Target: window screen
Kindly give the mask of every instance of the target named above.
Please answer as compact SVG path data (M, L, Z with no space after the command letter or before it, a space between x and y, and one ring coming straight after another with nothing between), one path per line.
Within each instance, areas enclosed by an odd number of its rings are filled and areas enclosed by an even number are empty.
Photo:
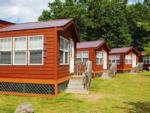
M60 35L59 46L59 63L62 64L68 64L69 62L69 41L61 36Z
M27 60L26 56L27 58L26 54L27 46L27 38L25 37L18 37L14 39L14 56L13 54L14 58L14 65L26 65L27 64L26 60Z
M11 64L11 52L4 51L2 52L1 50L0 55L0 64Z
M30 64L42 64L42 50L31 50L30 53Z
M96 54L96 64L98 64L102 65L103 61L103 56L102 52L97 51Z
M28 44L29 54L29 64L33 65L31 64L35 65L33 64L37 65L35 64L39 65L37 64L43 64L43 44L44 46L43 40L43 36L34 36L30 37L28 41L29 45Z
M26 51L15 51L14 60L14 64L26 64Z
M5 39L0 39L0 64L11 64L12 62L12 58L11 60L12 54L12 39L10 38L3 38Z

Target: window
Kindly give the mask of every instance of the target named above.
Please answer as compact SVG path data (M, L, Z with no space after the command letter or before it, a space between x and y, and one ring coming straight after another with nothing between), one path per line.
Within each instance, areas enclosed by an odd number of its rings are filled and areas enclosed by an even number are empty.
M150 64L150 56L144 56L143 59L143 63L146 64Z
M132 59L131 55L126 55L125 58L125 64L132 64Z
M64 64L62 65L66 64L69 64L69 41L61 36L60 35L59 48L59 60L60 64Z
M27 63L33 65L39 65L43 64L43 36L30 36L29 38L22 36L23 37L7 38L0 39L0 65L11 65L9 64L18 65L27 65ZM27 44L27 40L28 38L28 43ZM27 48L28 46L28 50L27 52ZM28 51L28 55L27 57L27 53ZM28 58L28 63L27 61ZM13 57L13 61L12 59Z
M77 52L77 61L78 63L82 63L82 57L80 56L82 56L81 52Z
M98 51L96 53L96 64L101 65L103 64L103 56L102 52Z
M89 52L87 51L79 51L81 52L77 52L77 62L80 63L88 61L89 57Z
M31 65L39 65L43 64L43 44L44 46L43 36L30 36L28 39L28 63Z
M120 64L120 55L110 55L109 57L110 63Z
M14 60L14 63L12 64L17 65L26 65L27 64L26 59L27 61L26 56L27 51L26 53L27 49L27 38L25 37L16 37L18 38L14 38L14 56L13 54L14 58L13 56Z
M5 39L0 39L0 65L8 65L12 64L12 39L10 38L3 38Z

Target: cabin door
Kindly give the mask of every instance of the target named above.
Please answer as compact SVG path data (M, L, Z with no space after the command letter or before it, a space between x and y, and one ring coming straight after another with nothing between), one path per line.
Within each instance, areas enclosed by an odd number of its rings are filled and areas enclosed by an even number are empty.
M74 42L71 38L70 41L70 53L69 51L70 55L69 54L70 58L70 73L74 73L74 53L75 55L74 51L75 53L74 48Z
M105 50L103 53L103 69L107 69L107 52Z
M132 54L132 67L136 67L136 55L134 54Z

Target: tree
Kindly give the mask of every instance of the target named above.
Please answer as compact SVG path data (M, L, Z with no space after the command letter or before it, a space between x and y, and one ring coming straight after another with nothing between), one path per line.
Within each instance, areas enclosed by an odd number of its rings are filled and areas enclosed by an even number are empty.
M51 19L56 19L73 18L77 24L80 31L81 41L85 41L96 40L103 38L104 39L108 42L111 47L118 47L133 46L141 50L143 50L144 46L150 39L149 23L150 17L150 4L149 0L146 0L142 3L130 4L129 6L128 1L129 0L64 0L63 2L60 0L55 0L54 2L50 3L49 4L49 10L44 10L39 18L39 21L45 21Z
M150 55L150 42L148 42L148 44L144 47L144 51L145 51L147 55Z
M147 44L150 40L150 32L149 28L150 22L149 24L150 16L150 4L149 0L147 2L146 0L142 3L138 3L134 4L128 6L128 12L127 14L129 30L133 40L132 43L132 45L140 50L143 50L146 43Z

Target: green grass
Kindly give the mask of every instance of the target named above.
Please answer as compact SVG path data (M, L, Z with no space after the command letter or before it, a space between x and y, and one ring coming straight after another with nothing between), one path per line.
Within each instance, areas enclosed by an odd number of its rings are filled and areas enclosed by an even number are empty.
M92 80L92 84L89 95L70 94L64 93L60 94L55 98L48 98L30 97L8 96L4 95L0 95L0 113L13 113L18 104L26 102L32 103L34 107L35 111L35 113L150 113L150 72L142 72L144 73L136 74L129 74L127 73L123 74L119 74L115 77L111 79L107 80L99 78L94 79Z

